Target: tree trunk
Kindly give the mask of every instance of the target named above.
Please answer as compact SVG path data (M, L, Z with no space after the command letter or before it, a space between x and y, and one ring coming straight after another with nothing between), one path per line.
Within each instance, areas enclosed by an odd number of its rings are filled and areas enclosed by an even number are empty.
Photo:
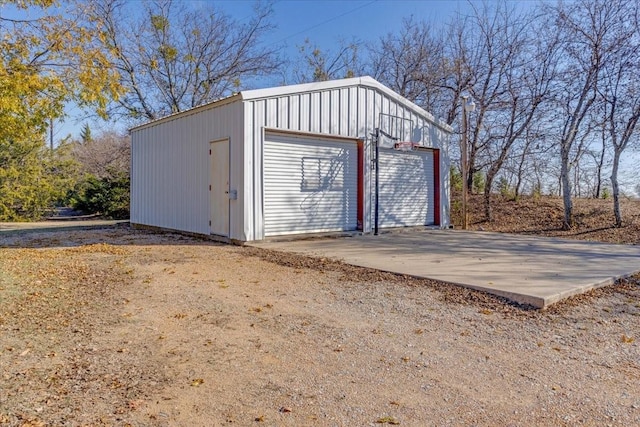
M605 126L603 123L602 130L602 149L600 153L600 158L598 159L597 166L596 183L596 187L594 197L595 199L599 199L601 195L602 183L602 171L604 163L605 154L606 146L606 139ZM606 108L605 113L606 115Z
M486 221L493 221L492 211L491 204L491 198L490 200L492 184L496 173L491 173L491 169L487 174L485 183L484 192L484 213Z
M520 195L520 189L522 184L523 176L523 170L529 144L528 141L524 148L519 162L517 174L517 179L515 187L515 191L514 191L516 199L518 199Z
M561 176L562 192L564 207L564 217L562 227L563 230L570 230L573 225L572 210L571 187L569 176L570 171L569 168L568 153L563 146L561 157Z
M620 156L620 150L615 149L612 170L611 179L613 198L613 207L615 219L615 226L619 228L622 227L622 221L619 203L619 192L618 175L618 171Z

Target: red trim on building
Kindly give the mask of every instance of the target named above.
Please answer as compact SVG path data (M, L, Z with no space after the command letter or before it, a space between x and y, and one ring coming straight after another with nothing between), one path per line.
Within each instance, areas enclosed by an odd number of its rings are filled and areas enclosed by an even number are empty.
M364 222L364 152L364 141L360 140L357 144L357 190L357 230L363 230Z
M441 192L440 185L440 149L433 149L433 158L434 166L433 164L434 176L434 225L441 225L441 218L440 214L441 210L440 201L441 203L440 196Z

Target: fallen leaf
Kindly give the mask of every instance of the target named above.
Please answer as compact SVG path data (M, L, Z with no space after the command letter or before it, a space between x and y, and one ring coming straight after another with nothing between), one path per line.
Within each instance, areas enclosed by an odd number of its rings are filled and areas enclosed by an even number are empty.
M384 416L386 417L382 417L376 420L376 423L381 424L399 425L401 423L394 418L390 416Z
M279 410L279 412L284 413L288 413L292 412L292 409L289 407L281 407Z
M204 380L201 378L196 378L198 379L194 379L191 383L191 386L197 387L204 383Z
M621 338L621 342L624 343L630 343L634 342L634 338L625 334L623 334Z

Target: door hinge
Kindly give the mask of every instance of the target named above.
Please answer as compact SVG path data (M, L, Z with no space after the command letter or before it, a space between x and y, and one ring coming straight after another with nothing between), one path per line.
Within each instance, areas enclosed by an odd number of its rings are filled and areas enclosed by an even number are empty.
M211 221L209 221L209 226L211 226Z
M211 187L212 188L210 184L209 186L209 191L211 191Z
M210 156L212 154L212 150L210 148L209 153Z

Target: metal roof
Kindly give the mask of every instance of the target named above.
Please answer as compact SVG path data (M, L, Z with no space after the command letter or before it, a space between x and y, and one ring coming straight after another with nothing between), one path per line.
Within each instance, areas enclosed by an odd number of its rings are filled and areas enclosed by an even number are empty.
M138 125L129 129L130 133L161 122L172 120L204 110L216 107L239 100L249 100L279 97L297 93L312 92L320 91L329 89L353 86L362 86L374 88L400 103L406 105L418 113L426 118L429 122L445 131L452 132L453 128L441 119L437 119L430 113L377 81L369 76L359 77L283 86L250 90L246 90L218 100L176 113Z

